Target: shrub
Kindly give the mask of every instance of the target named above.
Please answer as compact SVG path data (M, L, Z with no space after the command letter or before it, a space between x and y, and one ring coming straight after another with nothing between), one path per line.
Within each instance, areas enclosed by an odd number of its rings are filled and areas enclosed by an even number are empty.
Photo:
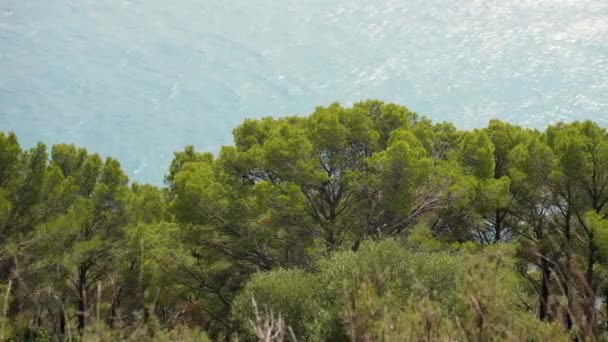
M533 314L518 305L526 294L521 289L521 281L514 269L511 246L489 247L479 251L454 250L450 252L428 252L411 250L397 241L390 240L363 243L358 252L340 252L322 261L315 273L298 270L279 270L255 275L235 301L233 308L234 319L252 336L253 309L252 298L266 311L282 315L287 325L292 328L299 340L348 340L365 341L388 340L478 340L482 341L499 340L552 340L566 340L566 334L557 326L538 321Z

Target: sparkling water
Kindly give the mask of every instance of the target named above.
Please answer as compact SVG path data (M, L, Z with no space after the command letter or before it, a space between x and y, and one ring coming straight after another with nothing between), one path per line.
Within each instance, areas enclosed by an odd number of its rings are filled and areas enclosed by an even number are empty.
M591 119L608 126L608 0L595 0L177 0L0 0L0 131L16 131L24 146L32 146L36 141L74 143L95 152L119 158L133 180L160 184L174 152L191 143L201 150L217 151L220 145L231 143L231 130L245 118L272 115L307 114L317 106L337 101L346 104L370 98L400 103L437 121L450 120L460 128L480 127L492 117L539 128L559 120Z

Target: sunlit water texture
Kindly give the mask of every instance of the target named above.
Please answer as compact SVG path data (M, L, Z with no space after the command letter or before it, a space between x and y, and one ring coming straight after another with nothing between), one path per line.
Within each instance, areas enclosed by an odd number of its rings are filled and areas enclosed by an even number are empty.
M0 0L0 131L16 131L26 147L40 140L50 143L70 142L121 160L132 179L160 184L173 152L188 144L211 151L231 141L231 129L246 117L309 113L315 106L336 101L348 104L361 99L374 98L397 102L436 120L449 120L464 128L483 126L493 117L539 128L557 120L593 119L608 126L608 0L464 0L460 1L442 0L228 0Z

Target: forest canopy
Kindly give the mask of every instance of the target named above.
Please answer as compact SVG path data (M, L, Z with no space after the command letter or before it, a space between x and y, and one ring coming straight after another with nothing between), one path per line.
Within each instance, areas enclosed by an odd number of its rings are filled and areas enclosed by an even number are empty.
M33 341L111 341L115 340L186 341L216 340L307 341L365 341L388 340L441 341L524 341L595 340L608 337L608 130L591 121L554 124L541 131L492 120L485 129L461 130L449 123L435 123L399 105L366 100L347 108L337 104L316 108L311 115L246 120L233 131L234 143L215 154L188 147L174 155L162 187L131 182L117 161L69 144L23 148L14 133L0 133L0 289L1 296L0 340Z

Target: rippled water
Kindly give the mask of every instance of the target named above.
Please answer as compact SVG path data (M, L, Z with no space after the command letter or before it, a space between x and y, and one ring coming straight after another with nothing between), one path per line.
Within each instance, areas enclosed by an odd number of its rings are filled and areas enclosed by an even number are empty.
M336 101L348 104L361 99L374 98L397 102L436 120L451 120L461 127L478 127L494 117L539 128L553 121L589 118L608 126L608 0L597 0L267 0L0 0L0 130L17 132L26 147L40 140L50 143L71 142L120 159L133 180L160 183L174 151L190 143L201 149L216 151L221 144L231 143L231 129L246 117L308 113L316 106Z

